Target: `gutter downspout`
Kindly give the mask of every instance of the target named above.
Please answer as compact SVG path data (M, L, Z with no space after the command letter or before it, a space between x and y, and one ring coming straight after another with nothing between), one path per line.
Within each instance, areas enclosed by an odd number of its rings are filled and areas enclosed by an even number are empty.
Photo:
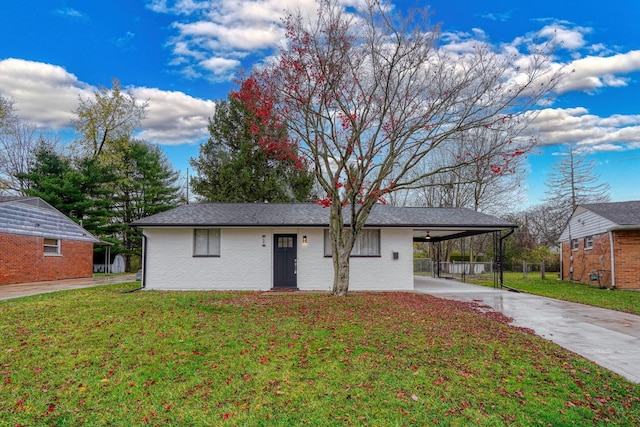
M614 236L612 231L609 231L610 247L610 255L611 269L610 267L611 273L611 288L614 289L616 288L615 275L615 264L614 243Z
M134 231L140 234L142 238L142 243L143 243L142 247L143 251L142 256L142 268L141 287L121 292L122 293L130 293L145 289L146 277L146 271L147 249L147 236L143 232L139 230L135 227L133 227Z
M559 279L562 280L563 280L562 278L564 277L563 272L564 271L563 264L563 244L564 243L560 242L560 275Z

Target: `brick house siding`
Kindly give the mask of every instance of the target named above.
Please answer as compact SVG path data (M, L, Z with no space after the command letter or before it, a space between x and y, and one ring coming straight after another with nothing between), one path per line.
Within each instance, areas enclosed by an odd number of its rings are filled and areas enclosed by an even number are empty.
M616 287L622 289L640 289L640 230L619 230L614 233L615 277L616 275Z
M0 285L17 283L88 277L92 277L93 263L93 243L85 241L65 240L60 240L60 255L44 255L44 238L42 237L5 233L1 233L0 241Z
M562 243L562 279L597 285L599 281L591 280L590 273L594 272L601 274L600 285L609 289L612 285L611 251L610 236L608 232L593 236L593 247L585 250L585 238L578 239L578 249L573 251L571 241ZM619 289L640 289L640 230L617 230L612 232L614 244L614 261L615 287Z
M599 235L593 236L593 240L592 248L585 248L585 238L578 239L578 249L572 249L572 242L570 241L562 244L562 264L563 280L572 280L587 283L597 284L599 282L590 280L590 273L594 271L602 275L600 281L600 285L606 287L611 287L611 262L609 233L604 233Z

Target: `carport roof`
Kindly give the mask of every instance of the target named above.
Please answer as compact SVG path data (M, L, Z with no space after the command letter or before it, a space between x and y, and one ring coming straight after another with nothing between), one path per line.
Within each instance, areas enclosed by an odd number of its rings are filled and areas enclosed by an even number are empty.
M292 204L272 203L203 203L183 205L171 210L135 221L130 225L141 228L156 227L215 227L219 228L240 227L329 227L329 210L316 203L296 203ZM373 207L364 227L398 227L414 229L414 241L428 241L424 238L428 233L431 241L443 240L470 235L516 228L517 226L493 216L462 208L400 207L378 204ZM345 224L350 222L345 214Z

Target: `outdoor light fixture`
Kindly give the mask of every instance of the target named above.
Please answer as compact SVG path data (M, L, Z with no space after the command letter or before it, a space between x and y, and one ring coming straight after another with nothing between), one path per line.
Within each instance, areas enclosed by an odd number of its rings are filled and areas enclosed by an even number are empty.
M425 238L426 240L430 240L431 238L431 237L428 231L427 232Z
M307 236L305 236L307 235L303 236L302 241L302 243L306 245L308 242Z
M264 247L266 246L266 242L265 241L266 235L262 235L262 246Z

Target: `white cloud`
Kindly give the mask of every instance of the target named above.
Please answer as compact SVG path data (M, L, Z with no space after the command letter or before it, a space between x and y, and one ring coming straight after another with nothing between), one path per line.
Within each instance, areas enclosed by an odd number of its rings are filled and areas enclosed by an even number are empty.
M227 80L233 76L234 72L240 65L240 61L236 60L229 59L223 58L211 58L199 63L202 67L213 72L215 76L214 79L218 78L222 80Z
M606 118L591 114L585 107L577 107L564 109L560 108L554 109L550 108L541 110L528 129L530 133L539 137L540 143L544 145L553 145L569 143L577 143L591 151L605 151L620 150L640 144L640 115L613 115Z
M515 11L515 9L511 9L511 10L504 12L487 12L480 15L482 18L491 20L495 21L506 22L510 20L512 15Z
M261 1L249 0L215 0L205 1L183 0L174 1L168 0L151 0L146 7L156 12L175 15L176 19L172 26L178 33L167 43L172 47L174 57L170 64L182 67L183 74L192 77L207 77L215 81L223 79L231 80L234 72L240 68L240 59L277 45L284 35L281 20L286 9L314 12L316 7L315 0L265 0ZM222 73L218 67L213 67L210 60L203 58L225 59L229 62L221 63L225 67L235 63L235 69L224 68ZM344 0L343 4L356 4L360 1Z
M189 15L197 11L208 8L210 2L206 1L180 0L172 2L174 6L169 6L167 0L152 0L148 2L147 7L154 12L175 14L180 15Z
M75 9L69 7L63 8L62 8L52 11L56 14L66 18L70 18L79 20L83 21L87 21L88 17L81 12Z
M143 131L137 136L152 142L171 145L200 141L207 138L208 134L207 128L208 124L208 118L213 115L215 108L214 101L195 98L181 92L166 91L155 88L133 88L132 92L135 97L141 100L148 100L149 105L147 117L143 123Z
M128 47L134 39L136 35L132 32L127 30L126 34L118 38L116 38L114 42L116 46L121 47Z
M557 90L561 93L572 91L580 91L593 92L598 89L606 87L619 87L628 85L628 80L615 75L626 74L640 70L640 50L636 50L618 54L609 57L591 56L576 60L567 64L566 68L570 73Z
M91 96L92 88L88 85L78 80L76 76L68 72L64 68L54 65L11 58L0 61L0 94L15 100L18 115L39 127L57 129L69 126L73 111L77 105L79 96Z
M229 26L221 25L216 23L199 21L199 22L188 24L176 24L183 37L190 37L201 40L200 46L210 46L221 50L232 51L238 51L237 55L244 56L247 51L259 50L273 46L282 36L282 31L272 25L254 26L249 31L248 28L240 24Z
M584 37L584 35L591 32L591 28L577 26L569 28L564 25L553 24L555 25L548 25L544 27L539 31L538 36L545 39L554 41L558 43L560 47L570 50L582 49L586 44Z
M19 116L24 120L42 128L55 131L71 129L71 119L78 104L78 97L91 98L96 88L83 82L60 66L18 59L8 59L0 61L0 95L13 99ZM199 142L206 138L208 119L214 112L215 106L214 101L195 98L181 92L167 91L155 88L127 88L141 101L148 100L149 105L147 117L138 136L151 142L166 144L178 144Z

